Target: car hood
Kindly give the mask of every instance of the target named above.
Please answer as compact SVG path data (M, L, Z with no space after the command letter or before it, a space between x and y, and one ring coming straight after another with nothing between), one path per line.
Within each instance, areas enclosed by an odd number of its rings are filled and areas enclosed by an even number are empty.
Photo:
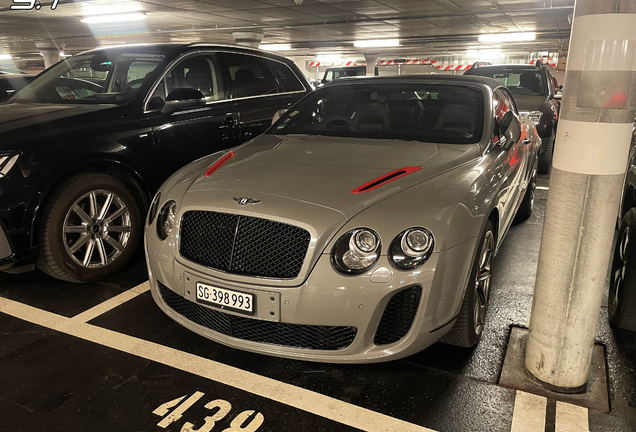
M453 145L391 140L313 136L281 136L266 134L235 150L236 155L210 177L201 176L192 183L187 193L205 193L208 201L221 196L244 197L266 201L268 196L284 198L333 210L342 214L347 221L364 209L405 189L463 164L480 156L481 151L478 145ZM351 193L357 188L388 173L404 167L417 167L421 169L362 193ZM293 214L283 216L293 218ZM283 207L280 213L286 213Z
M105 110L115 107L115 105L93 104L58 104L36 103L13 103L9 102L0 104L0 133L11 131L16 129L27 128L50 122L57 122L72 117Z

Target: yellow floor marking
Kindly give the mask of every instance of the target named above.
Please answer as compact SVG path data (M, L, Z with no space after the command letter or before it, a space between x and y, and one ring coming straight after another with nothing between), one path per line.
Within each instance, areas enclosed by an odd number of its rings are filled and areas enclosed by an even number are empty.
M148 280L143 283L116 296L85 311L73 317L72 320L85 323L101 315L146 292L150 289Z
M528 393L521 391L517 391L516 393L511 432L545 432L545 427L547 398Z
M556 407L556 413L555 432L589 432L588 409L583 407L578 406L562 402L557 402Z
M168 347L85 323L76 318L68 318L32 307L9 299L0 298L0 312L57 331L105 346L218 382L343 424L370 432L435 432L430 429L394 418L386 415L288 384Z

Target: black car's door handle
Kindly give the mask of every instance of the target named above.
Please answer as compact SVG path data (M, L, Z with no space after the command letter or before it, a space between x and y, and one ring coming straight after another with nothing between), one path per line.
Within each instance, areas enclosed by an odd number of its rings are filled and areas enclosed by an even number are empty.
M526 138L521 142L525 145L529 144L532 141L528 138Z
M235 117L231 115L227 115L225 119L225 125L229 127L234 127L238 126L239 122Z

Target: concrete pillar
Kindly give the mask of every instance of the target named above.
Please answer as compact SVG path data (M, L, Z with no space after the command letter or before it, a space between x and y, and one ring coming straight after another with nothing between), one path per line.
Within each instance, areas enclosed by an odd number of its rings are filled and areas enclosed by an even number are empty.
M366 62L366 76L374 76L375 74L375 66L378 56L377 54L371 54L365 53L364 55Z
M44 60L45 68L48 68L61 60L61 53L64 48L64 44L57 44L53 42L36 42L36 46L42 55Z
M232 35L237 45L250 47L254 48L258 48L261 42L263 37L263 33L247 32L233 32Z
M560 113L545 221L542 238L525 361L526 369L549 389L562 392L584 392L589 369L604 285L610 259L615 224L626 168L632 127L636 109L636 0L576 0L564 89L563 103Z

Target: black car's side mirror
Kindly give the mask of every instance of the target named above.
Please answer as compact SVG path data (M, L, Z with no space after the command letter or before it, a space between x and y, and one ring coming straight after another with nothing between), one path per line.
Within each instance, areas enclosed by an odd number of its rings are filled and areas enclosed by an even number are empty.
M203 94L198 90L191 88L178 88L169 92L161 112L166 114L184 110L202 107L206 105L206 100Z
M321 78L321 83L323 84L327 84L329 81L327 79L323 78L322 80Z
M290 108L285 107L284 108L280 108L274 115L272 119L272 125L278 121L289 109Z
M501 134L505 139L505 147L510 148L514 143L518 142L521 136L521 125L518 118L512 113L514 112L508 111L503 117L500 123L500 128Z

